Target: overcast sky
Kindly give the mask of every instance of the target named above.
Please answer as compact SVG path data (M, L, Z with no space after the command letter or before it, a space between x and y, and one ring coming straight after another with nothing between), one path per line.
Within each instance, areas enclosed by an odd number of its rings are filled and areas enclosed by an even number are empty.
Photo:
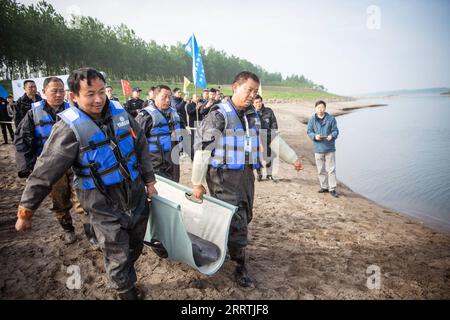
M302 74L317 83L322 84L332 92L343 94L353 94L402 89L450 86L450 0L415 0L375 1L355 0L327 1L271 0L186 1L94 0L46 0L67 18L71 12L83 15L92 16L109 25L125 24L136 32L138 36L147 41L154 40L159 44L185 43L191 34L195 33L199 45L206 47L210 46L248 60L272 72L281 72L284 76L292 74ZM37 3L37 0L17 0L24 4Z

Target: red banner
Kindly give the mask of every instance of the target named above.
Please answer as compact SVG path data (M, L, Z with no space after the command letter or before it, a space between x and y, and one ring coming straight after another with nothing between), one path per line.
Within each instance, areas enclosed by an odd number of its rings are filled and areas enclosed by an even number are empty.
M121 80L121 83L123 91L125 97L127 97L131 96L132 92L132 88L130 83L126 80Z

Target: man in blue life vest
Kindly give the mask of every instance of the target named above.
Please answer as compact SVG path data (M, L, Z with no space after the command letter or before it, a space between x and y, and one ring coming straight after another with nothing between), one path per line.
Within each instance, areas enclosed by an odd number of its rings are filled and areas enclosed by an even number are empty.
M163 176L178 183L180 178L179 159L179 147L178 143L181 139L181 127L183 126L179 115L176 110L170 106L172 93L170 88L164 85L160 85L154 88L155 101L154 105L150 105L141 110L135 119L141 127L147 138L150 155L155 174Z
M45 143L50 135L53 127L56 122L60 120L57 114L70 107L68 103L64 102L64 83L59 77L50 77L44 80L43 89L46 99L32 104L32 108L27 112L16 131L14 143L16 148L16 161L19 177L25 178L29 176L33 170L37 159L41 154ZM52 203L52 210L64 231L65 244L71 244L77 240L70 211L73 208L75 212L83 217L85 213L82 208L73 189L72 183L73 179L73 173L70 168L52 187L51 195Z
M53 184L72 167L75 175L74 186L83 209L87 212L104 256L105 267L109 280L109 287L116 289L121 299L142 299L142 293L135 285L137 278L134 265L141 253L149 214L148 198L157 193L154 187L155 179L149 155L145 136L139 126L119 103L107 99L105 91L105 79L101 73L92 68L82 68L72 72L68 80L72 100L75 106L68 109L59 114L61 121L55 124L41 155L37 160L34 170L29 177L18 208L16 227L16 231L26 231L31 228L31 220L33 213L49 193Z
M206 183L212 196L238 207L237 213L233 216L230 227L228 242L228 249L231 259L237 263L234 275L238 285L244 287L254 287L253 281L248 274L246 266L246 253L248 225L252 219L252 212L254 196L254 169L258 168L260 154L259 149L261 124L258 116L252 105L259 89L259 79L254 73L243 71L236 76L233 83L233 96L224 102L212 106L210 111L199 127L194 144L195 153L192 172L193 194L196 198L201 198L206 191L205 187ZM281 138L277 137L279 145L278 155L288 163L292 163L297 171L302 170L303 166L296 154Z

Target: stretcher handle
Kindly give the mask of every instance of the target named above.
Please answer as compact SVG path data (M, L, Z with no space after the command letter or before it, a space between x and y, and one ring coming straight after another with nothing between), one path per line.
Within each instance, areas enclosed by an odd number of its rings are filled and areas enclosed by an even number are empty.
M198 204L202 204L203 203L203 199L199 199L194 197L192 192L186 192L185 195L187 199L193 202Z
M185 195L187 199L193 202L198 204L202 204L203 203L203 199L198 199L193 196L192 192L186 192ZM240 220L242 219L241 215L240 217L236 211L233 215L234 217L235 215L238 220Z

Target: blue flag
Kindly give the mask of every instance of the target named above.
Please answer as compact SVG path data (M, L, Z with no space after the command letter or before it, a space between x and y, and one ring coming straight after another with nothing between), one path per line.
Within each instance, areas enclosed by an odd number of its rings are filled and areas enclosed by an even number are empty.
M205 88L207 87L206 78L202 59L194 33L188 41L185 46L185 51L192 57L193 61L193 77L195 86Z
M7 99L5 98L9 95L8 93L1 84L0 87L0 97L4 98Z

